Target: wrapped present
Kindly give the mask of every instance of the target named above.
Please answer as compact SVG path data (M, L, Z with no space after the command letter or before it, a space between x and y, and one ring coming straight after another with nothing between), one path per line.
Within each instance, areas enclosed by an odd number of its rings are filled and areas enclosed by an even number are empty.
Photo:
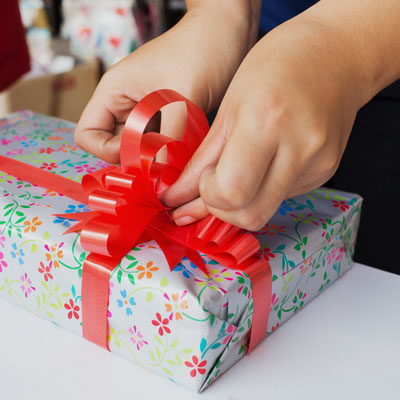
M107 164L78 148L73 141L74 124L23 110L0 121L1 143L0 179L0 296L62 327L87 338L132 361L195 391L203 390L245 355L250 340L258 335L268 335L303 307L351 267L362 199L357 195L321 188L307 194L286 200L265 227L255 234L260 244L257 254L250 253L244 262L233 263L232 255L240 260L240 252L215 250L220 244L216 238L211 246L201 246L193 240L189 246L201 248L199 252L188 251L182 254L178 241L172 248L178 250L168 253L168 241L178 239L160 234L166 222L153 223L153 240L144 234L106 273L100 267L100 274L105 274L107 296L101 299L104 288L97 274L87 277L88 263L94 262L89 230L75 233L93 217L93 208L102 209L98 199L105 196L103 188L91 199L90 210L87 201L76 201L68 190L63 191L57 179L62 176L73 182L81 182L83 176L96 177L97 171L111 171ZM30 165L52 178L47 186L35 184L20 178ZM13 174L5 164L6 158L22 162ZM254 273L247 260L261 260L260 272ZM256 273L262 274L266 291L260 291ZM116 201L113 210L124 210L124 203ZM234 232L234 236L246 240L248 233ZM126 228L135 230L144 216L137 215L137 224ZM100 314L99 302L103 302L104 319ZM155 181L173 179L159 176ZM138 186L135 192L147 190L142 186ZM112 180L109 174L104 178L107 182Z

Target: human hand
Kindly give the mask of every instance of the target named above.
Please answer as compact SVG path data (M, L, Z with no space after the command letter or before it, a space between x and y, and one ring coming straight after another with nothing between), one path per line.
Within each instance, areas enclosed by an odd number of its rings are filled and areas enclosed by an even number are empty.
M120 135L128 115L138 100L154 90L165 88L176 90L208 112L218 105L237 68L250 47L256 39L258 20L257 1L227 0L217 2L202 0L192 0L187 2L189 11L177 25L159 37L147 43L109 70L103 77L80 119L75 132L75 141L82 148L111 163L119 163ZM186 114L184 104L174 104L166 107L163 113L161 130L163 134L172 137L178 137L182 133Z
M188 224L211 213L221 219L248 230L259 230L273 214L284 199L309 191L323 184L334 174L343 153L357 112L365 100L362 83L352 63L348 62L348 49L329 28L312 20L305 21L303 16L274 30L254 46L241 65L228 89L208 135L176 183L160 196L168 206L178 207L172 214L178 226Z

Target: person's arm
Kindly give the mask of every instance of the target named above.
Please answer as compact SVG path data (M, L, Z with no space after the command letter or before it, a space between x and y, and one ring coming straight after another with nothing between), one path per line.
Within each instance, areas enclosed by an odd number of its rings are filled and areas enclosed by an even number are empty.
M326 182L335 172L345 148L357 111L384 87L400 77L400 0L322 0L307 11L276 28L254 46L240 66L227 91L209 134L178 181L162 195L163 202L172 207L183 205L173 212L177 224L188 224L211 213L224 220L251 230L260 229L273 214L284 199L309 191Z
M110 69L103 77L80 119L75 132L75 141L79 146L101 158L116 164L119 160L120 133L129 114L136 102L152 91L163 88L173 89L181 93L200 106L207 112L215 108L220 102L236 70L246 54L256 40L260 5L260 0L188 0L188 11L181 21L171 29L159 37L143 45L132 54ZM181 125L185 119L185 111L181 104L169 106L163 113L162 124L162 133L174 137L182 133Z

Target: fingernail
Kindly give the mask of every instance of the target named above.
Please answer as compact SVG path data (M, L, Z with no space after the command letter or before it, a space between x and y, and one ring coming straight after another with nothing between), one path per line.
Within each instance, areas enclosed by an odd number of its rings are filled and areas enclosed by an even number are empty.
M193 223L197 221L198 220L194 218L189 216L185 216L175 219L175 221L176 225L180 226L187 225Z

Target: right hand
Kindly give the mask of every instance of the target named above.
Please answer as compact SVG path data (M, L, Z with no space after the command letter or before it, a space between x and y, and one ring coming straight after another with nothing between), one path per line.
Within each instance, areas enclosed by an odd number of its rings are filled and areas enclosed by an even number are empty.
M256 12L250 13L250 2L212 1L200 1L198 6L191 9L176 26L157 38L145 44L106 72L82 114L75 132L75 141L82 148L110 163L119 164L120 135L129 114L136 103L147 94L155 90L165 88L177 91L201 107L205 112L209 112L218 106L238 66L255 40L258 17ZM169 106L163 112L161 131L164 135L177 138L181 135L186 117L184 104L177 103ZM241 9L248 3L247 9ZM233 3L239 5L232 8Z

